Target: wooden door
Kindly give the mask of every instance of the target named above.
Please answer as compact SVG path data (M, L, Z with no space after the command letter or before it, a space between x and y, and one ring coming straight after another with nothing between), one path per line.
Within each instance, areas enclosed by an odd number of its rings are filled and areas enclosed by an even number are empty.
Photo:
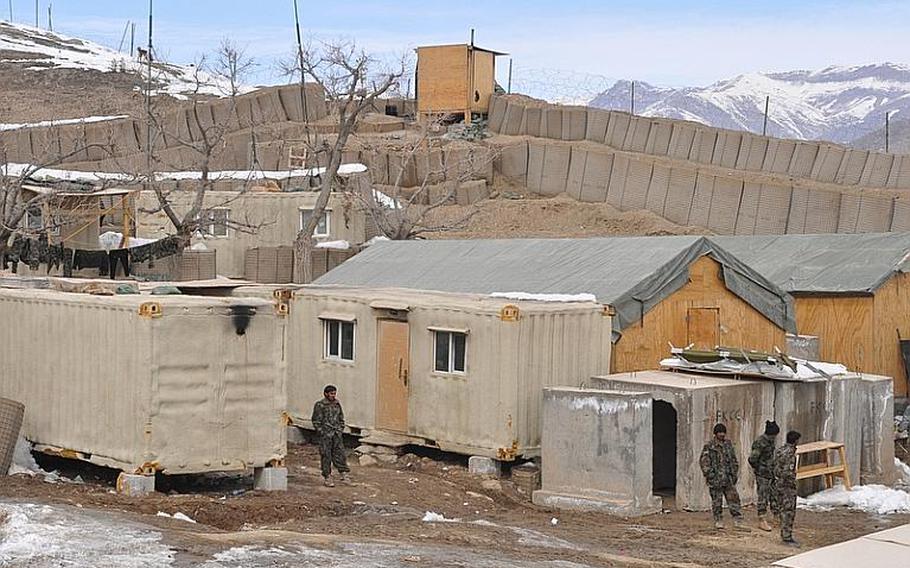
M713 349L719 345L719 308L689 308L687 311L687 345L692 344L694 349Z
M376 427L380 429L403 433L407 432L409 377L409 327L407 322L392 320L378 320L378 368L377 411Z

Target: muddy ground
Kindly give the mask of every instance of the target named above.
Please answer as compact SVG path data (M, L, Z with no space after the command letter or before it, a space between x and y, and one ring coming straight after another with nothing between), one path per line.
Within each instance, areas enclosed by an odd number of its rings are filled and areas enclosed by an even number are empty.
M163 492L144 498L126 498L113 492L114 471L61 460L39 459L45 469L55 468L65 477L81 476L85 483L49 483L38 477L15 476L4 479L0 487L0 499L67 505L126 513L129 518L175 531L178 548L186 554L202 553L215 541L271 545L299 534L303 538L341 538L359 542L395 542L410 546L450 546L467 554L500 555L507 566L511 562L569 561L592 566L717 566L732 567L765 566L796 551L779 544L776 533L766 533L757 529L714 531L708 513L668 512L630 521L601 514L552 511L536 507L506 478L498 482L469 475L462 458L444 454L424 455L406 454L393 463L362 467L352 454L353 483L329 488L322 486L316 446L291 444L288 451L289 491L283 494L252 491L250 477L166 478L158 486ZM795 531L805 550L839 542L910 521L910 515L894 515L880 518L852 511L811 512L799 510ZM157 516L158 512L182 513L197 521L196 525ZM428 510L460 522L426 522L422 520ZM746 508L747 519L754 525L754 509Z

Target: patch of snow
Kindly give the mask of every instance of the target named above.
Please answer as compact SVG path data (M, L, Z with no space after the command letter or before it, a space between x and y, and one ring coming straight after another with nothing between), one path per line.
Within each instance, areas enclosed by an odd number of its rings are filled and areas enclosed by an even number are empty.
M277 548L266 548L255 546L244 546L240 547L234 547L216 554L213 557L213 561L219 563L238 563L245 566L258 561L267 561L295 556L295 554L291 552ZM213 564L210 561L207 565Z
M390 239L383 235L379 235L372 238L362 245L365 246L370 246L377 243L382 242L390 241Z
M897 458L894 459L896 471L897 470L899 477L898 485L899 484L910 488L910 465L908 465Z
M430 511L427 511L421 520L424 522L460 522L459 519L449 519L445 518L443 514L438 513Z
M30 476L34 476L39 474L43 475L47 473L39 467L31 452L31 444L26 440L24 436L20 435L15 446L11 465L7 475L14 475L21 474Z
M4 124L0 123L0 131L6 131L44 127L53 127L72 124L84 124L100 122L128 118L128 115L118 115L114 116L99 116L71 119L62 119L43 121L32 123L24 123L18 124L12 123Z
M823 375L817 371L831 376L842 375L848 373L848 368L841 364L821 362L807 362L797 360L797 371L795 377L801 379L816 378ZM813 370L809 365L817 370Z
M572 294L539 294L520 292L495 292L490 294L491 297L508 299L513 300L523 300L549 302L596 302L596 296L588 293Z
M193 244L190 248L190 250L197 251L204 251L208 250L208 247L202 242L198 242Z
M798 506L805 509L816 510L827 510L842 507L859 510L874 514L883 515L898 513L910 513L910 493L880 485L855 486L851 491L846 490L842 484L831 488L811 495L804 499L798 499Z
M171 515L165 512L158 511L156 515L158 517L172 518L174 519L192 523L196 525L196 521L192 519L186 515L180 512L174 513L176 514Z
M126 568L153 566L168 566L173 563L174 553L171 548L161 543L161 535L158 531L140 529L123 522L114 522L79 510L45 505L0 503L0 512L6 513L6 521L0 528L0 565L11 568L58 566L85 568L100 566L114 566Z
M373 189L373 195L375 200L377 204L383 207L390 209L399 209L400 205L397 200L380 191Z
M333 241L324 241L320 242L315 245L316 248L321 248L339 250L348 250L351 248L351 244L345 240L335 240Z

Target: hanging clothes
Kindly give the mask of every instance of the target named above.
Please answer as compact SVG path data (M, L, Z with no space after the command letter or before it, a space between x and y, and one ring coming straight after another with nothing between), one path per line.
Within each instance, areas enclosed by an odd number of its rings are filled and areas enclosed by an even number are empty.
M125 276L130 276L130 249L116 249L109 252L109 269L110 277L112 280L116 278L117 268L118 263L122 264Z

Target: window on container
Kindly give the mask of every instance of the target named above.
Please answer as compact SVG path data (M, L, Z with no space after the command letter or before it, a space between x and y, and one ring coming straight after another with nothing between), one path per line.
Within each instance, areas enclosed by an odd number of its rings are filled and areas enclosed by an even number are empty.
M434 367L436 372L451 373L464 373L466 368L465 364L466 356L466 341L467 337L465 333L446 331L435 331L435 363Z
M314 229L313 236L316 237L328 237L330 233L330 222L329 211L324 211ZM306 226L313 214L313 210L309 209L302 209L300 212L300 231Z
M354 349L355 337L354 322L327 319L323 321L325 332L325 358L330 359L348 361L354 361Z
M61 222L57 217L52 218L45 225L45 218L41 207L33 205L26 210L25 219L25 226L28 231L37 233L46 231L49 235L59 235Z
M218 237L224 237L228 236L230 214L230 210L225 208L217 208L208 212L208 223L206 227L206 231L208 235Z

